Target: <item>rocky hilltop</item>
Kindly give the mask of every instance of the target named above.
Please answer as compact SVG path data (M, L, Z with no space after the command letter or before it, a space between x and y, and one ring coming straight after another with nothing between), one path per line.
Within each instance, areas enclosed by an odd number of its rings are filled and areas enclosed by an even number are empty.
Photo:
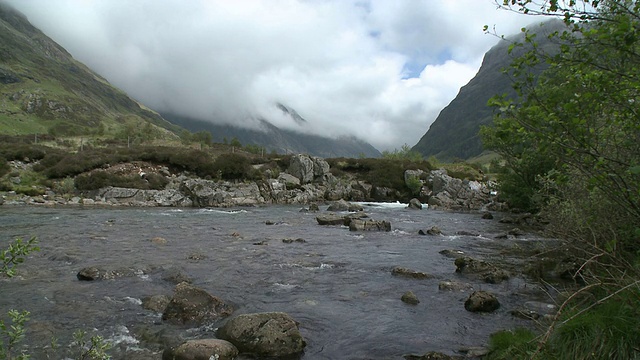
M435 156L441 160L466 159L482 154L483 150L479 132L481 126L492 124L494 111L487 103L489 99L497 95L506 95L512 98L516 96L512 86L514 79L502 70L508 68L513 60L525 52L526 47L519 47L509 54L508 49L514 41L522 41L523 35L515 35L505 40L502 40L485 54L482 64L476 76L460 89L459 93L450 104L443 109L425 134L412 149L426 157ZM546 35L554 31L561 31L565 26L561 20L553 20L531 27L531 32L537 35L538 47L547 51L552 51L557 45L551 42ZM541 69L534 71L539 74Z

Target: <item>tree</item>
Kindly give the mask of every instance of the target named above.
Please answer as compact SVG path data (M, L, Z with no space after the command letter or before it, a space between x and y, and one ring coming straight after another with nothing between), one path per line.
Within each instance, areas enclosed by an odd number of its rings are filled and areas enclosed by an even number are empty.
M500 178L502 192L511 201L546 214L550 221L550 229L574 247L573 256L582 256L583 264L576 273L585 283L578 292L588 293L594 298L587 304L570 301L578 297L571 296L561 307L566 317L544 334L534 357L605 358L632 358L638 354L637 337L625 337L620 334L638 331L638 325L630 325L629 331L620 332L615 328L640 315L640 151L640 6L632 0L576 1L558 1L506 0L500 6L527 14L560 17L567 26L564 30L552 32L548 39L556 44L555 50L550 52L541 48L535 34L524 28L524 41L511 45L510 50L526 47L527 51L506 70L516 79L514 86L519 98L512 100L496 96L490 103L498 109L493 126L481 129L485 145L499 153L507 164ZM613 309L624 310L615 314L616 321L605 321L604 313ZM546 70L539 76L532 76L531 68L545 66ZM595 343L617 344L599 347Z

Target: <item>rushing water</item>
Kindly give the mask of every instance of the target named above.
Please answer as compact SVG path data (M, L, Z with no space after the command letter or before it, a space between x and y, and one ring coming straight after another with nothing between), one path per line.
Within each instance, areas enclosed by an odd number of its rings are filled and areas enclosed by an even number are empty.
M142 308L139 299L156 294L171 295L175 284L162 278L169 271L178 271L191 277L193 284L235 305L235 314L284 310L298 321L307 346L303 359L401 359L403 354L436 351L451 353L459 348L486 344L490 332L525 325L526 321L514 318L507 312L527 300L524 281L518 277L498 285L473 283L475 289L489 290L497 294L503 307L491 315L466 312L463 305L470 292L438 291L438 283L444 279L470 281L456 273L453 260L440 254L442 249L458 249L474 257L495 254L501 246L494 236L506 230L507 226L491 220L482 220L478 214L441 212L432 210L412 211L400 206L365 206L371 218L391 221L393 231L357 233L340 226L319 226L315 219L316 214L299 212L300 207L276 206L231 210L155 208L128 208L108 209L9 207L0 207L0 249L17 237L38 236L41 251L30 255L14 279L0 279L0 313L5 314L10 309L27 309L32 313L26 342L37 355L54 335L65 345L74 329L94 331L114 343L113 359L160 359L158 339L169 343L190 338L213 337L214 329L225 320L195 330L162 323L160 315ZM86 266L95 266L110 270L125 268L136 269L136 276L91 282L79 281L75 274ZM433 274L434 279L420 280L392 276L390 271L395 265ZM415 306L400 302L401 295L411 289L422 302ZM437 224L445 236L421 236L417 231ZM481 237L451 235L461 230L479 232ZM304 243L283 243L289 239L305 239ZM151 240L157 237L165 238L167 243ZM45 358L42 352L34 358Z

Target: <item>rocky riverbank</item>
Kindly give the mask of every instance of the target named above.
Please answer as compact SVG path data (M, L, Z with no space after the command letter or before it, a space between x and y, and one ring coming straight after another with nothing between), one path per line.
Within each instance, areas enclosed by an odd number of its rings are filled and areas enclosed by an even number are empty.
M404 170L405 189L397 189L375 186L350 176L336 177L332 173L328 162L321 158L304 155L296 155L291 157L287 171L265 171L265 179L249 181L228 181L203 179L186 172L172 172L166 167L153 168L139 163L130 167L142 177L148 176L147 171L157 171L169 180L163 190L147 190L109 186L91 191L71 191L63 194L53 189L48 189L44 195L30 196L5 192L1 201L5 204L24 204L50 206L67 205L107 206L172 207L230 207L278 204L307 204L333 202L341 199L349 201L377 201L384 202L407 201L411 195L433 208L452 210L503 210L503 205L497 202L492 183L454 178L443 169L426 172L422 170ZM421 187L412 195L406 189L414 187L418 180Z

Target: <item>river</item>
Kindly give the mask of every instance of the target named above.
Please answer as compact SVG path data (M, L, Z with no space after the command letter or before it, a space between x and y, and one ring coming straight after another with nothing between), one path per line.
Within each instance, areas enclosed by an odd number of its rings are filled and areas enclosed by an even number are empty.
M391 221L393 231L357 233L340 226L319 226L315 219L317 213L300 212L300 206L275 206L234 209L122 208L48 208L28 206L0 206L0 249L17 237L38 237L41 250L29 256L13 279L0 279L0 313L4 315L10 309L25 309L31 312L25 343L37 360L53 352L46 347L53 335L65 347L75 328L103 336L114 345L110 352L114 359L159 359L162 348L157 342L176 342L184 339L210 337L225 320L198 328L183 328L163 323L159 314L143 309L139 303L144 297L159 294L171 295L175 284L162 278L173 271L193 278L193 284L234 305L235 314L276 311L288 312L298 323L308 345L302 359L401 359L404 354L437 351L452 354L459 348L485 345L490 334L500 329L529 326L528 321L512 317L509 311L535 296L528 291L533 287L518 276L498 285L475 282L455 273L454 259L439 254L440 250L455 249L477 257L498 256L501 247L540 239L532 234L509 240L496 240L495 236L513 227L494 220L485 220L477 213L457 213L432 210L408 210L402 205L371 204L364 209L373 219ZM444 280L458 280L472 283L474 289L495 292L503 306L492 314L469 313L463 307L470 292L439 291L438 284ZM90 282L77 280L76 273L87 265L109 269L133 269L134 276ZM391 268L400 266L432 274L432 279L420 280L391 276ZM407 305L399 299L409 289L420 299L419 305ZM417 232L435 225L443 231L444 236L422 236ZM460 231L478 232L480 236L454 235ZM306 242L284 243L282 239L300 239Z

